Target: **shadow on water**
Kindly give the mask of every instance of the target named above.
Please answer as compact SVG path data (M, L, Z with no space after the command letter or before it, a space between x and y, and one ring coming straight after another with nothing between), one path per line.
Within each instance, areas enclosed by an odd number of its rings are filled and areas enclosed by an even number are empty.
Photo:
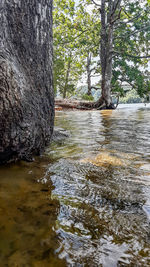
M0 168L0 266L14 266L18 267L27 266L65 266L65 261L61 261L56 255L55 251L59 246L56 233L52 229L58 214L59 208L59 202L50 199L50 194L53 186L49 181L46 185L38 182L38 180L45 174L45 168L50 161L46 159L42 159L38 158L34 163L26 163L22 162L20 163L7 165Z
M1 215L0 222L0 260L6 266L102 266L106 267L121 266L150 266L150 160L150 111L149 107L144 108L140 105L131 105L127 107L121 105L119 109L111 111L56 112L56 128L61 127L70 132L69 137L52 143L42 158L38 158L34 163L23 163L0 167L0 211Z

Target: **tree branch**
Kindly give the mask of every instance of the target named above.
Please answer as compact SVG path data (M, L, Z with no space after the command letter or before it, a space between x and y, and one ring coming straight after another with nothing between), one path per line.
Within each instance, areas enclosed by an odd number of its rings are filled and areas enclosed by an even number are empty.
M100 75L101 74L96 74L94 75L94 74L90 76L92 77L99 77Z
M141 32L141 31L146 29L150 27L150 25L146 25L148 26L145 26L139 29L132 32L131 33L129 36L132 35L137 34L135 33Z
M120 6L121 0L118 0L114 1L114 3L113 8L111 16L113 16L115 12L116 11L118 6Z
M129 33L125 36L126 35L122 36L117 36L114 38L115 40L119 38L120 39L125 39L136 34L137 33L138 33L150 27L150 25L148 25L146 26L141 28L137 30L133 30L135 31Z
M91 86L91 89L99 90L102 89L94 86Z
M96 3L95 0L91 0L93 3L94 4L97 6L101 7L101 5Z
M138 15L132 18L130 16L131 19L127 21L120 21L121 24L127 24L132 22L136 19L138 19L141 15L141 13L138 14Z
M123 82L127 82L132 88L133 90L135 88L136 90L136 86L131 82L127 79L124 78L120 79L122 78L117 79L122 83ZM121 85L123 89L123 85L121 83ZM128 89L128 91L129 91L129 90Z
M129 15L124 9L124 13L128 16L126 17L131 18L131 16L129 16Z
M133 58L138 58L136 59L140 58L138 59L143 58L150 58L150 55L144 56L136 56L129 54L123 52L113 51L113 53L120 55L124 54L122 55Z
M120 19L120 15L121 15L122 8L121 7L117 16L111 23L113 24L118 20Z
M88 31L90 30L88 29L85 30L73 38L73 40L72 40L61 42L58 43L62 45L63 44L71 43L83 34Z
M94 71L95 69L96 71L96 67L92 67L94 68L90 69L90 72Z

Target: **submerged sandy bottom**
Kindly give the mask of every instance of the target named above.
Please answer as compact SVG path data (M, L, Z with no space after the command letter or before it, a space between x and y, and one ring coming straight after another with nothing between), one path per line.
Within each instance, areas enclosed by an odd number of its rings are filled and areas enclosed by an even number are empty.
M0 167L0 258L1 266L85 266L150 266L150 230L149 226L150 214L150 108L139 105L121 106L115 111L56 112L56 128L61 127L70 132L69 138L51 143L44 156L37 158L33 163L26 163L22 162Z

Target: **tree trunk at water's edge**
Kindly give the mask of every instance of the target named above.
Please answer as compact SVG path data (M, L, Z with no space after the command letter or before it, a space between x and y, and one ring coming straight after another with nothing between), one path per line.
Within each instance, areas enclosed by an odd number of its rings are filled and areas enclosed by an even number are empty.
M101 69L102 75L101 88L102 94L100 98L94 105L97 108L102 109L106 108L107 109L115 109L114 105L112 101L111 92L112 71L113 49L113 38L114 26L115 22L120 18L121 7L120 9L121 1L122 0L110 0L112 1L101 0L100 17L101 15L101 30L100 55Z
M30 160L32 156L40 154L49 142L53 131L54 109L53 83L52 78L52 0L1 0L0 3L0 86L0 163L18 159Z

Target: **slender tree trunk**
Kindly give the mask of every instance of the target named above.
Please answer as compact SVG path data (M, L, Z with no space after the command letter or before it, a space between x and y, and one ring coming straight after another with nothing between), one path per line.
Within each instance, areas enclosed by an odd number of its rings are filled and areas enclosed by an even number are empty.
M113 35L113 25L110 25L109 30L108 28L107 44L107 48L105 58L106 63L105 68L105 76L103 85L102 90L102 96L105 102L107 108L111 108L112 104L111 92L111 88L112 72L112 55L111 50L112 52Z
M87 70L87 82L88 90L87 95L89 95L90 97L91 93L91 68L90 70L91 62L91 55L92 54L88 53L87 60L87 64L86 68Z
M106 27L106 21L105 4L105 0L102 0L101 3L101 36L100 51L101 67L101 76L102 74L101 87L102 95L100 99L99 100L100 104L103 104L103 101L105 104L105 85L106 79L105 75L106 69L106 52L107 54L106 47L107 40Z
M69 78L71 66L71 62L69 59L67 66L67 70L66 74L65 83L63 91L63 98L66 98L67 89Z
M104 108L112 108L114 107L112 103L111 94L111 88L112 70L112 55L113 33L113 25L111 25L110 20L111 14L110 16L111 10L111 0L109 4L109 9L107 17L106 16L106 0L101 0L101 43L100 50L101 64L102 78L101 85L101 89L102 93L100 98L97 103L100 107Z
M116 10L118 10L120 6L121 0L112 0L108 1L108 5L107 9L108 9L106 12L106 0L101 0L101 7L100 11L101 17L101 39L100 52L101 66L102 76L101 87L102 93L100 98L95 105L97 107L102 108L106 108L110 109L114 108L114 104L112 103L111 90L112 70L112 59L113 39L113 33L114 23L116 19Z
M112 70L112 66L113 44L113 36L114 24L119 18L120 20L121 6L121 0L101 0L101 5L97 4L96 5L101 8L99 8L101 17L101 34L100 49L101 71L102 76L101 87L101 92L102 90L101 96L98 101L93 103L91 102L82 102L70 105L70 107L73 106L79 109L85 108L90 109L94 108L99 109L115 109L115 107L113 103L112 104L111 90ZM65 107L66 103L62 103L63 107Z
M40 154L49 142L53 131L54 111L53 81L52 76L52 0L32 0L28 1L22 0L1 0L0 3L0 86L0 164L12 160L21 159L30 160L34 154Z

